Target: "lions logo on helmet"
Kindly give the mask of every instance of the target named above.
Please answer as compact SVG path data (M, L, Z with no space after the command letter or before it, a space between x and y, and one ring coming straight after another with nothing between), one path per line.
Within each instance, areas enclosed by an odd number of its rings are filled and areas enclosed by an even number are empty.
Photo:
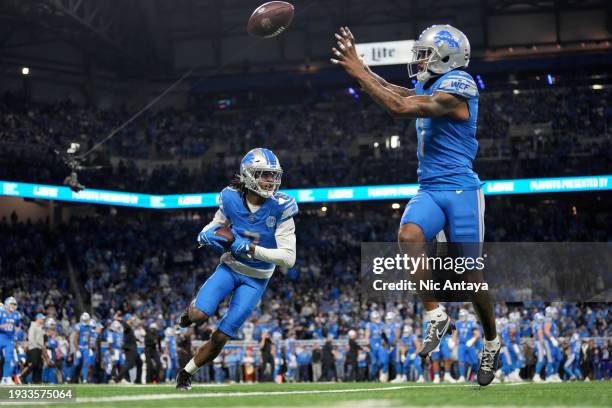
M439 47L444 41L450 48L459 48L459 42L453 37L452 33L447 30L441 30L434 36L435 42Z
M281 183L282 173L282 169L279 161L272 151L264 148L256 148L248 152L241 161L240 168L240 181L244 183L245 187L261 197L268 198L272 197L278 190Z
M408 65L409 77L416 77L419 82L425 82L430 79L434 75L440 75L460 67L467 67L469 63L471 50L469 41L463 32L449 25L434 25L423 31L413 46L413 59Z

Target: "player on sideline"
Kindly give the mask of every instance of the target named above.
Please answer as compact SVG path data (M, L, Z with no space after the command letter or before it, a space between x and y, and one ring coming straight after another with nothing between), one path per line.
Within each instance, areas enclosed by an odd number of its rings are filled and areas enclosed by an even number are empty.
M296 238L293 218L299 210L294 199L278 191L281 183L282 169L276 156L269 149L257 148L248 152L241 161L239 177L220 193L219 208L213 219L199 234L198 241L201 245L208 246L221 254L220 263L213 274L204 283L195 298L179 319L180 327L187 327L193 323L201 324L214 314L221 301L232 293L229 308L208 341L200 348L186 366L178 372L176 389L191 390L191 377L204 365L213 361L222 350L227 341L236 337L240 328L259 302L276 266L293 267L296 256ZM231 226L235 239L228 253L223 246L227 239L214 233L222 225Z
M1 385L13 385L12 375L13 369L13 357L15 346L15 337L17 329L20 325L21 316L17 309L17 302L15 298L11 296L6 299L4 304L4 308L0 310L0 355L2 355L4 363L0 368L2 371L2 376Z
M398 239L402 243L422 243L431 239L444 230L449 242L481 243L484 236L484 197L478 176L471 168L479 146L476 137L479 92L473 79L464 69L469 64L470 46L467 37L459 30L449 25L434 25L423 31L413 47L413 60L408 66L410 76L418 79L414 90L391 84L371 71L356 52L354 36L345 26L336 35L338 48L332 48L333 55L331 62L342 66L378 104L395 116L417 118L419 192L408 204L401 220ZM487 295L471 298L484 330L485 342L477 376L479 385L491 384L499 364L500 341L496 331L493 306ZM438 347L441 339L452 326L451 319L436 301L424 301L425 319L429 324L419 354L425 357Z

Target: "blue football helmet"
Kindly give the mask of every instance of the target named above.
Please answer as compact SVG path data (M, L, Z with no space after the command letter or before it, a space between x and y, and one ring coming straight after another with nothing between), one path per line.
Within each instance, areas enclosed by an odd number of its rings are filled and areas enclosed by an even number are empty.
M264 148L255 148L248 152L241 161L240 168L240 182L244 183L245 187L261 197L268 198L273 196L279 189L283 172L279 161L272 151Z
M441 75L459 67L467 67L469 63L471 50L469 41L465 34L459 30L449 25L433 25L422 32L412 48L413 55L412 60L408 65L409 77L416 77L418 81L423 83L430 79L432 76Z

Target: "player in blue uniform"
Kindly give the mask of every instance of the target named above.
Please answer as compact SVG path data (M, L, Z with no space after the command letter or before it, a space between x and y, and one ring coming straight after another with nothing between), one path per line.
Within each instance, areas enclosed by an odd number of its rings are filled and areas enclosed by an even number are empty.
M278 191L281 182L282 170L279 160L269 149L257 148L248 152L241 161L239 177L220 193L219 208L212 221L199 233L198 244L210 247L221 255L219 266L201 287L195 299L179 319L180 326L186 327L193 323L202 323L215 313L220 302L231 294L231 301L228 309L208 341L199 349L191 360L177 375L177 389L186 390L191 389L191 377L203 365L212 362L221 351L228 340L236 337L239 329L251 314L260 300L276 266L293 267L296 255L296 243L294 217L299 210L295 199ZM225 249L226 238L215 235L216 230L222 226L231 226L235 239L229 250Z
M89 354L90 346L90 336L92 332L92 328L90 324L90 315L87 313L83 313L80 318L80 322L75 325L76 336L74 338L74 362L73 364L77 371L80 366L81 383L85 384L88 380ZM78 370L75 374L78 383Z
M56 334L56 321L50 317L45 323L46 334L45 335L46 349L47 355L45 359L45 365L42 374L42 382L44 383L57 384L57 375L56 364L58 353L59 343Z
M544 341L543 326L544 316L540 313L535 313L534 317L534 321L531 329L534 341L534 349L536 360L535 372L532 381L537 383L542 381L541 372L545 365L546 361L546 350L544 345L545 339Z
M370 321L366 323L365 330L365 337L369 343L370 370L369 375L370 380L375 380L380 364L379 358L381 353L380 352L382 345L382 335L383 325L379 311L373 310L370 315Z
M6 299L4 303L4 308L0 310L0 354L2 355L4 363L1 368L2 370L2 385L12 385L13 381L11 377L14 369L14 360L13 358L15 346L15 335L20 325L21 316L17 310L17 302L15 298L11 296Z
M417 353L417 351L420 346L420 342L417 336L413 332L411 325L405 325L402 332L401 343L401 349L402 373L397 382L404 382L408 380L411 374L411 370L413 369L415 373L415 380L420 383L424 382L423 372L421 358Z
M364 90L378 103L395 116L417 118L419 192L408 204L401 220L398 238L400 242L418 244L431 240L443 231L446 241L465 244L462 256L480 257L480 245L466 245L482 242L484 237L484 198L479 177L471 168L479 146L476 137L479 92L475 82L463 69L469 65L470 45L466 35L450 25L435 25L423 31L413 47L414 60L409 66L409 74L418 80L414 90L391 84L369 70L355 50L355 39L348 28L341 28L337 35L338 47L333 49L332 63L339 64L352 76L357 79ZM471 300L483 326L486 341L477 377L480 385L488 385L493 379L499 364L500 341L496 331L493 307L487 291L474 294ZM426 356L436 349L445 333L452 328L452 322L439 303L430 299L424 302L426 312L425 320L429 323L419 354Z
M556 320L558 316L558 312L556 308L552 306L548 306L545 310L545 316L543 325L544 343L546 354L547 363L546 368L546 380L549 382L560 382L561 380L558 375L560 363L562 359L562 354L560 350L559 343L557 336L557 327Z
M470 364L470 349L473 345L473 343L468 344L473 337L474 322L468 319L469 315L468 311L462 308L459 312L459 320L455 323L456 327L456 330L453 334L453 342L458 345L457 359L459 367L459 382L465 382L468 377Z
M116 320L111 323L110 329L107 333L107 343L110 350L111 373L113 377L117 377L124 362L123 352L124 334L124 330L123 325L118 321ZM112 383L115 380L111 380Z
M400 338L401 325L396 320L396 313L392 311L388 311L385 315L384 323L382 328L383 338L382 348L386 350L379 353L379 359L381 363L381 375L379 375L381 382L388 382L388 373L390 365L397 367L399 366L398 358L399 356L399 350L398 346ZM396 370L396 376L400 374Z
M504 363L502 370L505 378L511 382L520 382L522 380L519 374L520 369L524 367L525 361L522 349L519 332L520 317L520 313L516 312L510 313L510 320L501 331L504 350Z
M582 374L580 368L581 339L577 332L571 336L567 359L564 365L564 370L567 375L567 379L570 380L582 379Z
M168 356L168 360L165 375L166 381L168 381L175 377L176 372L178 364L177 365L178 360L176 340L175 331L173 327L167 327L164 332L164 353Z

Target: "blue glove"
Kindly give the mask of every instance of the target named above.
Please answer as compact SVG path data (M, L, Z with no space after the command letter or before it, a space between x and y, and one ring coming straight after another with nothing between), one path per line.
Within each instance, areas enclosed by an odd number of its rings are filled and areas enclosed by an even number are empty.
M232 255L237 256L248 256L250 250L250 246L251 240L245 238L233 231L235 239L231 247L231 251Z
M227 251L222 244L228 242L226 238L219 236L215 235L215 231L221 226L217 225L205 231L201 231L198 236L197 241L201 246L208 246L212 248L216 253L222 254Z

